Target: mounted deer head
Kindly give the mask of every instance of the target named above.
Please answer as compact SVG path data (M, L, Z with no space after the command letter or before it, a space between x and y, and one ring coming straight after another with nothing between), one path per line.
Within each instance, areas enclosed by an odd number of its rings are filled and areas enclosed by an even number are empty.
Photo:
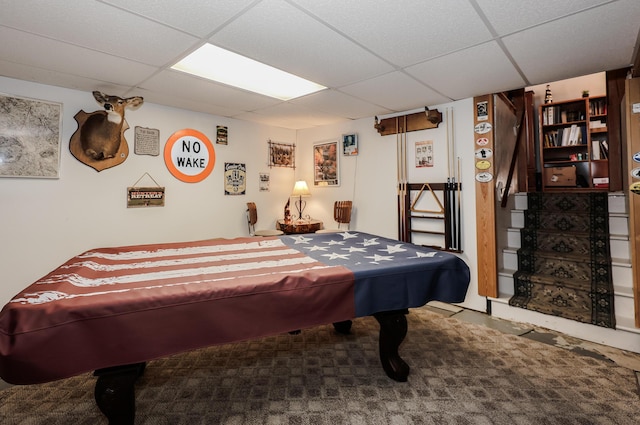
M143 97L137 96L124 99L113 95L107 95L98 91L93 91L94 99L105 109L88 114L83 111L78 112L75 117L79 125L78 129L71 138L70 150L78 160L94 168L98 171L121 163L125 160L128 153L128 147L123 133L129 127L125 119L125 110L130 109L134 110L144 103Z

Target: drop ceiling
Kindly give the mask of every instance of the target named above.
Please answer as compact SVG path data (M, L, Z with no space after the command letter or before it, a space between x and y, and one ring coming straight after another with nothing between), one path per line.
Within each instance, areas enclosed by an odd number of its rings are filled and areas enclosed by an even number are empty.
M640 23L640 0L394 0L20 0L0 0L0 75L25 80L86 91L98 90L120 96L144 96L144 101L286 128L302 129L378 115L383 116L489 93L498 92L630 66L637 52ZM170 66L205 43L211 43L329 87L325 90L285 102L223 85L171 70Z

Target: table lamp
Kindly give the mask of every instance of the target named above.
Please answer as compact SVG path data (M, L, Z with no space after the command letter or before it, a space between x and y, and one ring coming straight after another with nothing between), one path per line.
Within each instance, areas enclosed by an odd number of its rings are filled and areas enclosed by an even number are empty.
M303 180L300 180L295 183L291 197L298 197L298 199L294 202L298 211L298 219L302 219L302 214L307 202L302 200L303 195L304 197L311 196L307 183Z

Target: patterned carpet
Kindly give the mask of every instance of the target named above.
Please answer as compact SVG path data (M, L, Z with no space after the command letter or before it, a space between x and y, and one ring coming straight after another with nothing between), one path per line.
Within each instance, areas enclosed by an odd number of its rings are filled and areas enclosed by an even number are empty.
M564 349L436 313L426 308L412 310L408 316L409 330L400 352L412 369L407 383L398 383L387 378L379 364L377 346L378 323L370 317L355 320L351 336L337 334L330 325L303 330L299 335L285 334L247 342L207 348L151 362L136 386L137 413L136 424L155 425L196 424L325 425L482 424L582 424L637 424L640 417L640 399L635 372L608 360L581 355ZM15 387L0 391L0 422L4 425L107 424L93 401L94 376L88 374L47 384Z
M525 226L521 231L521 247L518 251L518 271L514 274L515 292L509 303L514 306L609 328L615 328L614 295L611 273L608 221L608 198L606 193L528 193L528 208L525 212Z

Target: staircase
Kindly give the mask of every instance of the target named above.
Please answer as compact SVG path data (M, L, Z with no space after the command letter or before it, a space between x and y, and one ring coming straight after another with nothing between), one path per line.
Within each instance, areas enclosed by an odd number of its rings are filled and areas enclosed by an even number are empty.
M621 193L610 193L608 199L609 221L609 242L611 257L611 273L614 289L615 330L606 328L516 307L510 306L509 301L515 293L514 274L518 269L518 251L521 247L521 231L525 226L525 212L527 208L527 193L519 193L514 196L514 206L510 213L511 225L506 231L507 235L500 239L505 241L500 262L501 268L499 272L499 298L490 298L491 314L496 317L533 324L544 328L556 330L581 339L635 352L640 352L640 329L635 327L634 316L632 272L630 262L630 251L628 231L628 210L625 196Z

